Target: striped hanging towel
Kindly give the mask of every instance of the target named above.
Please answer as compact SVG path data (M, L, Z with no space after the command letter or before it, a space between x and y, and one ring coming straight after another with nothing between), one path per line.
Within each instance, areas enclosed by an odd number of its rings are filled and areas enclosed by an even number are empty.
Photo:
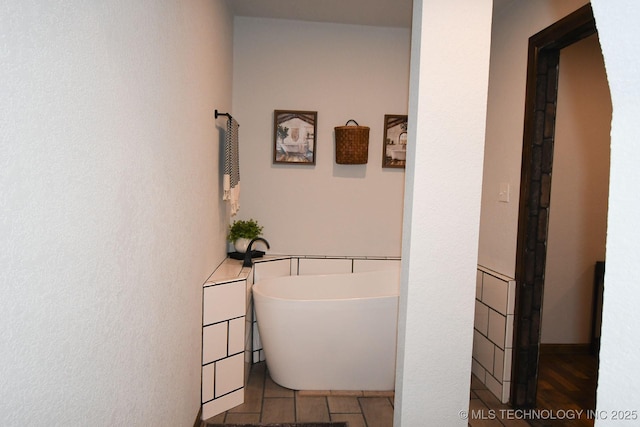
M227 123L227 130L225 139L224 154L223 200L230 202L231 212L232 217L238 212L239 208L240 179L239 170L239 142L238 138L239 128L239 124L234 118L230 118Z

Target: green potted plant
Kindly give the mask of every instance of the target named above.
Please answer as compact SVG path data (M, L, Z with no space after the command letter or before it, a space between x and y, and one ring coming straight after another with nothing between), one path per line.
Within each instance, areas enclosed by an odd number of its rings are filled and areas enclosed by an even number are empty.
M263 226L259 225L257 221L253 219L247 220L236 220L229 226L228 241L233 243L237 252L244 253L246 252L249 242L254 238L260 236L263 230Z

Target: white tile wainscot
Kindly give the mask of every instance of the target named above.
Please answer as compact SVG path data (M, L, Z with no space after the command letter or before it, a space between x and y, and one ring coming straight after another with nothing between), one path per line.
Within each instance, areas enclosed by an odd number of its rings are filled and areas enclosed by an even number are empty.
M478 265L476 288L476 306L474 330L472 371L502 403L507 403L509 399L510 389L512 351L515 297L515 280L484 267Z
M203 285L202 334L202 388L201 393L202 419L207 419L244 402L244 388L250 362L251 342L247 339L246 326L247 312L251 289L251 268L242 268L242 261L226 259Z

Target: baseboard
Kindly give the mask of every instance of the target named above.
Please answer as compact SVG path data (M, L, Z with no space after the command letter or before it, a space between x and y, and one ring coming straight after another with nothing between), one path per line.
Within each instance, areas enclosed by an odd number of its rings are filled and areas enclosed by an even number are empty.
M591 353L591 344L540 344L539 353L542 354L587 354Z
M200 427L203 425L202 422L201 418L202 416L202 407L200 404L199 410L197 414L196 418L194 422L193 427Z

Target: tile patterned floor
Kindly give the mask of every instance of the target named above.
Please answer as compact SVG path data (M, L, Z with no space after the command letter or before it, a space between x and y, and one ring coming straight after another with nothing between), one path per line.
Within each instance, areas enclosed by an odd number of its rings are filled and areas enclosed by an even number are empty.
M394 392L334 392L296 391L281 387L270 379L264 363L253 365L248 385L245 390L245 403L207 420L208 423L225 423L229 424L258 423L324 422L348 422L349 427L391 427L393 423L393 412Z
M529 423L523 420L516 418L510 406L503 404L482 384L479 379L472 374L471 383L468 427L530 427Z
M245 391L245 403L207 420L208 423L231 424L256 423L328 422L346 421L350 427L393 427L394 392L331 392L297 391L284 388L273 382L269 376L264 362L253 366L248 385ZM525 420L509 419L509 406L501 404L498 399L473 375L471 381L469 413L476 414L469 419L468 427L531 427Z

